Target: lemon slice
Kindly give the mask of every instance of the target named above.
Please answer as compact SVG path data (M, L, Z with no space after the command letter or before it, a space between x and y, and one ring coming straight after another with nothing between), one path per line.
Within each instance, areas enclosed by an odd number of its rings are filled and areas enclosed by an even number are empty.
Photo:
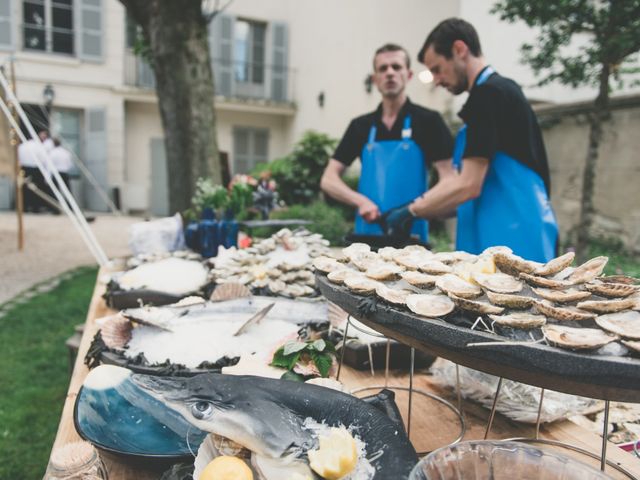
M253 480L253 474L251 470L244 461L236 457L230 456L219 456L209 463L203 470L198 480Z
M357 463L357 447L354 439L346 429L342 428L331 428L329 434L320 436L319 443L319 449L315 450L309 450L308 455L311 467L318 475L327 480L338 480L351 472L355 467Z

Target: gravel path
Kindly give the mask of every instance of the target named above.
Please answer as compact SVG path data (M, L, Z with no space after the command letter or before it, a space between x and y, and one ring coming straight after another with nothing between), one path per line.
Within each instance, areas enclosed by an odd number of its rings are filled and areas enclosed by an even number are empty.
M54 278L67 271L80 266L97 264L70 220L65 215L35 214L24 214L24 249L20 252L17 247L17 220L15 212L0 212L0 305L12 299L22 292L29 290L35 285ZM97 214L94 222L89 224L99 243L110 259L129 255L128 240L128 226L144 219L137 217L105 215Z

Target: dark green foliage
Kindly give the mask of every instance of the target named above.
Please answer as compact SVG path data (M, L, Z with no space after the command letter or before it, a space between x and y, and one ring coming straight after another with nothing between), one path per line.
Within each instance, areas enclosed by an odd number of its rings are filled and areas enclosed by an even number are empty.
M319 340L302 342L300 341L291 341L286 343L275 352L271 365L277 367L285 368L292 371L297 362L301 360L305 362L312 360L322 377L328 377L336 352L335 347L331 342L320 339Z
M322 201L317 201L309 205L292 205L291 207L271 212L271 219L298 219L309 220L314 223L306 226L307 229L313 232L322 234L332 245L342 245L346 234L353 229L353 224L346 220L340 208L332 207ZM258 231L255 231L256 236L261 236Z

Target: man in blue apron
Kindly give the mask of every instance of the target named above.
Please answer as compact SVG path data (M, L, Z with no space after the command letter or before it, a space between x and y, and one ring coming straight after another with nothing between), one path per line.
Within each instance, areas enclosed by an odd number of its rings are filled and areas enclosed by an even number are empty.
M476 254L491 246L507 245L519 256L544 263L555 256L558 233L557 223L549 200L550 182L546 152L537 119L519 86L511 80L501 76L484 61L477 33L473 26L464 20L453 18L441 22L429 35L418 57L430 70L436 84L444 87L455 95L468 91L469 97L459 114L465 124L457 134L452 162L457 174L443 179L427 193L403 209L397 209L387 213L387 221L391 228L411 223L413 216L432 218L445 215L457 207L458 224L456 242L456 249Z
M327 166L321 180L321 188L331 197L357 208L355 234L382 235L388 233L381 228L382 218L381 213L406 204L427 191L428 164L433 164L441 177L454 174L450 161L453 144L450 133L440 115L436 112L413 104L405 94L405 87L412 75L408 53L402 47L387 43L376 51L373 64L374 70L372 79L382 96L382 101L377 110L353 119ZM357 157L361 158L362 168L357 192L352 190L341 178L345 170ZM419 220L410 224L410 233L416 236L423 242L427 242L428 226L426 220Z

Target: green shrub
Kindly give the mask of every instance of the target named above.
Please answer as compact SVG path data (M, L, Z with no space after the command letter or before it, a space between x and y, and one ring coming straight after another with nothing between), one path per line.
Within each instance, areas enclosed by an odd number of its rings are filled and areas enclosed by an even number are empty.
M332 246L344 244L344 238L347 233L353 229L353 224L344 218L340 209L332 207L321 201L317 201L309 205L293 205L285 209L274 211L271 215L271 219L298 219L309 220L314 222L306 227L311 231L322 234L325 239L329 240Z

